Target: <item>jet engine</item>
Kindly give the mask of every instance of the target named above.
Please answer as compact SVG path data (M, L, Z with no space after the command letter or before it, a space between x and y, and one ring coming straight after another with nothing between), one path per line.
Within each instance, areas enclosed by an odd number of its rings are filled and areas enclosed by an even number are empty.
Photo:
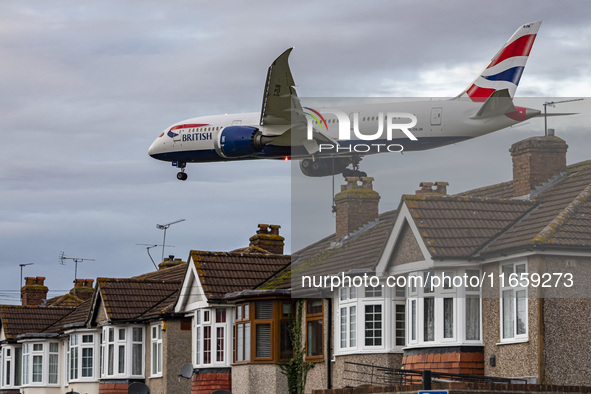
M248 157L261 151L266 144L271 141L271 138L263 136L261 132L256 127L246 126L229 126L222 129L218 134L214 142L216 153L221 157L231 159Z
M348 165L352 163L351 158L317 158L315 159L304 159L300 161L300 168L303 174L310 177L320 177L343 173Z

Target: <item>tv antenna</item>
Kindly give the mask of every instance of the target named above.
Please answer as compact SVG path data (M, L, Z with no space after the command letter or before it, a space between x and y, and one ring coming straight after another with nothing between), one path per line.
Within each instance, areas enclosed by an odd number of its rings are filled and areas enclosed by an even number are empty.
M547 117L548 117L547 110L547 106L554 108L556 104L565 103L570 102L581 101L584 99L582 98L576 98L578 99L573 99L558 101L552 101L548 102L548 101L544 102L543 107L544 105L544 116L545 132L545 136L548 136ZM564 114L552 114L549 116L556 115L571 115L574 113L568 113Z
M162 246L171 247L175 247L171 245L167 245L149 244L135 244L141 246L145 246L146 248L147 253L149 257L156 269L157 271L158 269L158 268L153 259L150 253L150 249L155 247Z
M187 219L182 219L162 225L158 224L155 226L159 229L164 230L164 234L162 248L162 262L164 259L164 250L166 242L165 243L166 237L166 232L167 230L171 225L185 221Z
M59 256L60 263L61 265L65 265L65 260L70 260L74 261L75 265L75 270L74 283L76 282L77 276L77 266L79 262L88 261L95 261L94 259L82 258L78 258L66 257L64 252L62 251Z
M26 263L22 264L19 264L20 268L20 282L19 282L22 288L23 276L23 267L35 264L33 263ZM22 292L20 292L20 296L22 301ZM18 290L20 291L20 289Z

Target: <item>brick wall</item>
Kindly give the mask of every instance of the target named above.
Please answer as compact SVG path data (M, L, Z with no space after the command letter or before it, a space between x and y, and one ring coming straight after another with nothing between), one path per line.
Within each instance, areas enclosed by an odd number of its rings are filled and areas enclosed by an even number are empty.
M99 394L127 394L128 392L129 383L100 383L99 386Z
M347 185L343 185L341 192L335 195L336 217L336 237L338 238L346 236L368 223L378 218L378 205L380 198L379 194L373 190L373 178L369 177L364 177L360 178L354 177L346 177ZM361 181L360 186L357 181Z
M209 394L216 390L226 390L231 391L231 372L230 368L219 368L211 371L203 370L193 373L192 382L191 394Z
M458 374L463 374L484 375L484 355L482 347L442 347L436 348L406 350L403 359L403 368L410 370L430 370L434 372L440 372Z

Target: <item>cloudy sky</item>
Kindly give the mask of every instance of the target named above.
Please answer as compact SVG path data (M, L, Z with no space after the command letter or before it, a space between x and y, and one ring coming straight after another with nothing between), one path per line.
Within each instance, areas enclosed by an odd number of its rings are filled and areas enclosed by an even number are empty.
M239 0L212 2L190 1L115 1L89 2L57 1L0 2L0 126L4 140L0 146L0 303L19 303L19 264L35 263L24 268L24 276L45 276L52 295L62 294L73 286L74 263L59 264L58 255L92 259L78 264L79 278L125 277L154 269L143 244L161 244L163 234L155 225L186 219L167 230L167 253L186 259L190 249L225 251L245 246L259 223L281 224L288 251L302 246L306 239L291 239L291 167L287 162L246 162L188 165L189 181L177 182L175 168L147 156L148 145L170 124L198 115L259 111L267 66L286 48L296 46L289 60L300 97L453 96L462 92L521 23L544 20L517 94L534 97L586 97L591 89L591 3L576 1L357 1L244 2ZM448 180L451 193L510 179L511 169L508 149L515 141L543 133L543 120L534 120L526 125L434 151L364 161L382 196L381 210L395 209L402 193L412 193L421 181ZM307 187L321 213L305 216L317 236L330 234L335 224L331 214L331 178L311 180ZM551 124L570 146L568 162L589 159L589 123L575 117ZM162 249L151 249L157 263Z

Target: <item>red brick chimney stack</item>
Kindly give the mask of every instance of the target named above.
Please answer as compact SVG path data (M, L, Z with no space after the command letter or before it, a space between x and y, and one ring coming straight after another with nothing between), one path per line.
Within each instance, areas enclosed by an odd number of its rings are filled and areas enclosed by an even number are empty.
M71 289L69 293L83 300L86 300L92 297L94 291L93 286L94 279L76 279L74 283L75 285L73 289Z
M48 287L44 285L45 277L25 277L25 285L21 288L22 304L24 306L36 306L41 305L47 300Z
M259 228L254 236L250 237L250 246L255 246L274 254L284 254L284 237L280 236L279 233L280 225L259 224L258 226Z
M510 150L513 162L513 195L518 196L529 195L536 187L541 185L561 173L566 171L566 154L568 146L565 141L558 137L549 135L549 136L534 137L523 140L513 144Z
M373 184L374 178L370 177L346 177L347 184L341 186L341 192L335 195L336 217L336 237L339 238L346 236L368 223L377 219L379 213L378 208L380 197L378 193L373 190Z

